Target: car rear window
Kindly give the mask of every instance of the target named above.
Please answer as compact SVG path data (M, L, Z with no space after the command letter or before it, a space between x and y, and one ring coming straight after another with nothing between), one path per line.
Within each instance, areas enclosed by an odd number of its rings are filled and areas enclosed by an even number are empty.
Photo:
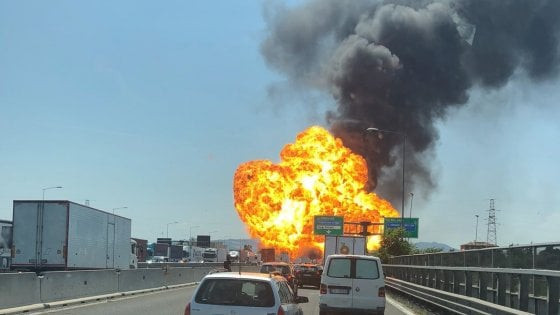
M195 298L195 302L201 304L224 305L254 307L272 307L275 303L273 291L269 283L264 281L236 279L207 279L202 282Z
M263 273L279 272L283 274L290 274L290 268L287 266L281 266L267 265L263 265L261 268L260 272Z
M379 278L379 271L377 261L373 260L361 259L357 259L356 262L356 278L361 279L375 279Z
M327 275L330 277L343 278L350 278L351 276L351 259L345 258L333 258L335 259L331 259L328 269Z
M299 266L299 270L305 272L317 272L317 267L313 266L301 266L300 268Z

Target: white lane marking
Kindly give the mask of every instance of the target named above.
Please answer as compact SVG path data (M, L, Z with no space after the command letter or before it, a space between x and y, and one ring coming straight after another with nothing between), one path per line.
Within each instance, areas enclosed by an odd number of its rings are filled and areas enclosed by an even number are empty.
M405 307L404 306L393 299L387 296L386 297L386 302L390 303L392 305L400 311L407 315L414 315L415 313Z

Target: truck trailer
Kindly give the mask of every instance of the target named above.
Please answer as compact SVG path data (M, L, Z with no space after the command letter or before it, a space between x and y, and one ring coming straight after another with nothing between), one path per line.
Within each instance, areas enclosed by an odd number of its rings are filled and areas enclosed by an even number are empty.
M261 258L262 262L272 262L276 261L275 253L275 249L273 248L263 248L260 250Z
M12 242L12 222L5 220L0 220L0 271L5 271L10 269L11 254Z
M323 264L329 255L337 254L366 255L366 241L365 237L361 236L331 236L327 235L325 238L325 242L323 260Z
M13 200L13 254L12 269L43 270L100 269L114 268L119 269L129 269L131 253L131 220L126 218L66 200L51 200L47 201L25 200Z

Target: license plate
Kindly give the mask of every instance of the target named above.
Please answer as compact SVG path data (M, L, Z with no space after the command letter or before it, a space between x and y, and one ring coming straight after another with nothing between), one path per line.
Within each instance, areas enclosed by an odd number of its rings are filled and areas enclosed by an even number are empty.
M313 275L307 274L302 275L305 277L310 277Z
M330 293L333 294L348 294L349 290L344 288L330 288Z

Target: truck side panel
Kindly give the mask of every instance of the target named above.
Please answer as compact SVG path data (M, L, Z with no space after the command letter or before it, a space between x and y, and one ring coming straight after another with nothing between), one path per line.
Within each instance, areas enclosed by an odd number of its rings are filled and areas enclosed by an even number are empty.
M52 202L45 203L42 217L41 258L40 264L42 267L59 268L64 268L66 264L64 251L66 246L67 232L67 219L68 203L62 202L58 203Z
M123 269L129 269L130 265L131 251L130 238L131 240L131 220L120 216L115 216L115 226L114 249L114 268Z
M87 207L71 203L70 204L69 220L68 251L68 268L112 268L112 266L107 266L107 261L108 247L112 250L112 244L108 244L108 235L107 231L109 214Z
M39 205L36 203L29 203L13 202L13 247L15 250L14 257L12 263L12 267L35 267L37 251L37 220L39 209L38 210Z

